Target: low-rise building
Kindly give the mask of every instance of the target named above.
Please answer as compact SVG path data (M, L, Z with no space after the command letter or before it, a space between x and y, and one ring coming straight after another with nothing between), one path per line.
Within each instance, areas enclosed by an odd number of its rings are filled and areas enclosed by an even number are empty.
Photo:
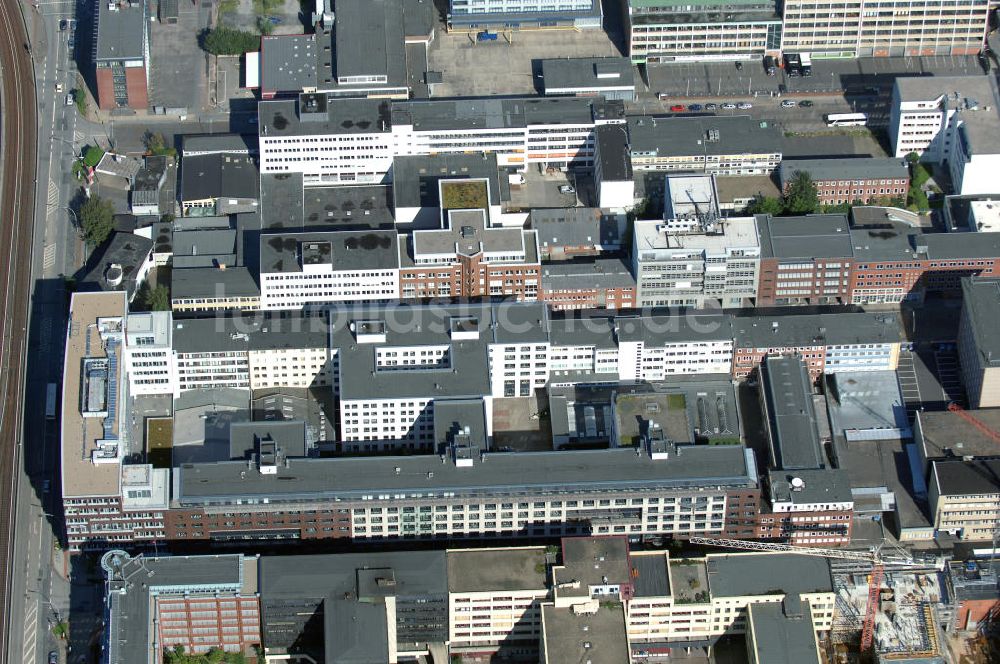
M909 188L909 167L905 160L898 158L854 158L850 159L796 159L783 161L778 169L782 190L786 194L797 172L805 172L816 186L819 202L824 205L853 204L859 201L870 205L896 198L904 202Z
M219 153L190 156L186 155L182 159L180 197L183 216L213 216L257 211L259 204L259 175L256 163L249 155L240 153Z
M626 101L633 101L635 94L635 88L632 64L628 58L604 57L606 58L563 58L542 60L541 65L542 84L546 95L601 95L608 99L620 99Z
M491 224L501 223L502 204L510 198L509 181L500 178L496 153L437 153L425 155L399 156L392 158L392 191L393 217L397 226L425 229L441 227L441 210L444 206L441 197L441 182L449 180L472 180L485 182L487 188L485 201L480 199L477 203L489 211L488 218Z
M537 299L546 303L554 310L585 309L597 308L614 309L632 308L636 306L635 281L628 264L624 259L614 257L547 263L541 267L541 285Z
M574 207L570 208L534 209L529 213L530 227L537 233L540 255L543 261L558 261L580 257L595 257L601 254L620 252L627 244L624 239L626 216L606 213L597 208Z
M990 540L1000 524L1000 459L965 457L931 462L930 479L928 486L930 508L935 530L942 533L947 533L963 540Z
M633 170L638 171L699 172L721 175L769 175L777 168L782 159L781 146L783 137L776 127L747 116L677 117L632 116L628 119L629 143Z
M147 3L142 0L96 0L92 3L94 20L93 51L92 56L95 69L96 95L99 108L105 110L120 108L146 110L149 105L148 90L150 62L149 21Z
M970 406L974 408L991 408L1000 406L1000 348L997 344L996 330L1000 319L1000 280L971 278L962 280L963 303L958 334L958 349L963 381Z
M248 268L240 266L197 267L176 268L171 271L171 309L175 312L216 312L253 311L261 308L261 293L258 285Z
M596 127L596 142L594 162L594 179L597 189L597 203L600 208L623 213L633 207L636 199L632 168L629 150L628 133L625 125L609 124Z
M827 214L802 217L774 217L758 214L756 218L761 250L757 306L846 303L850 298L850 280L854 245L847 216L840 214Z

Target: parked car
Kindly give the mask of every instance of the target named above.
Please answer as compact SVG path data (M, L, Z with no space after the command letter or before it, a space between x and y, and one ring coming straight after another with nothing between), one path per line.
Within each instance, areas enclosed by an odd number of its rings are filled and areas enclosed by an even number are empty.
M695 111L699 111L703 110L703 106L700 104L691 104L687 106L687 110L697 112Z
M743 67L743 66L742 62L737 61L735 64L735 66L738 71L742 71Z
M65 104L66 106L70 106L74 105L75 101L74 96L72 93L66 95L65 100Z
M798 103L794 100L784 100L780 103L782 108L792 108L797 107Z
M813 102L809 100L805 100L798 102L798 106L806 108L809 108L814 106Z
M740 102L736 107L742 110L748 110L753 108L752 104L747 102Z
M675 104L670 106L670 111L673 112L682 112L685 110L685 106L680 104Z
M733 110L737 108L737 105L733 103L725 103L720 106L724 110Z
M59 22L59 29L60 31L64 31L68 28L68 23L67 19L61 19Z
M58 93L62 93L64 91L64 87L62 83L56 83L55 87L55 91Z
M709 103L704 106L706 111L714 111L718 110L718 105L714 103Z
M57 651L50 651L48 654L48 664L59 664L59 660Z
M561 185L558 189L560 193L567 194L575 194L575 188L569 185Z

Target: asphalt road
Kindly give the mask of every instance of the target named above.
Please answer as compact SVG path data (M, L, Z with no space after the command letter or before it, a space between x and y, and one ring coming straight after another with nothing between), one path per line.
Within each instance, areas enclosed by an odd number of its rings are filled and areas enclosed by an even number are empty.
M0 272L0 337L0 434L0 488L6 499L0 511L0 588L0 652L21 652L29 643L37 643L39 632L37 622L29 628L26 622L26 575L31 573L29 565L21 566L22 555L30 548L28 530L22 530L18 518L22 508L19 500L26 484L21 465L24 442L24 406L27 352L27 323L30 282L36 147L35 83L24 21L16 4L4 1L0 6L0 121L3 127L0 148L0 250L4 265ZM8 657L5 661L23 661Z

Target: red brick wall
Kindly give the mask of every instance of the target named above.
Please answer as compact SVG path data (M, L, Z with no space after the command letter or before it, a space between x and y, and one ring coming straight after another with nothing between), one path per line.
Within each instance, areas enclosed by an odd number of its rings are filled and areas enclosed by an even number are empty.
M133 109L142 110L148 108L148 98L146 78L146 71L143 66L142 68L126 68L126 87L128 99L128 106Z
M99 108L103 110L109 110L116 107L114 95L113 78L111 69L105 68L98 68L96 71L97 95Z

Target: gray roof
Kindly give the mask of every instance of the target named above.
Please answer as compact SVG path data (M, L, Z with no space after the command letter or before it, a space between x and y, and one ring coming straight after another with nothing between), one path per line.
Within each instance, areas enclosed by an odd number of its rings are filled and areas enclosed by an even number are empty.
M543 83L548 94L553 89L578 89L591 90L605 88L635 87L631 59L624 57L604 57L602 58L563 58L542 60L541 67Z
M596 157L602 181L632 181L633 173L629 150L628 133L625 125L615 124L606 124L596 127Z
M108 291L125 290L130 300L139 285L136 280L139 269L144 264L153 248L153 243L150 239L130 233L114 232L109 241L92 256L90 262L92 269L80 282L79 290L99 290ZM109 282L109 268L113 265L121 266L121 283L116 286Z
M380 270L399 268L396 231L325 231L327 232L274 233L262 234L260 238L260 259L261 273L298 272L303 271L303 264L330 264L334 270L349 271L369 268Z
M581 595L589 595L588 585L625 584L632 580L629 562L629 547L627 538L623 536L599 537L594 536L565 538L561 539L563 564L553 570L553 585L574 581L579 581L580 588L560 588L560 594Z
M984 366L1000 366L1000 335L996 334L1000 326L1000 279L977 278L973 277L962 279L963 303L963 317L969 321L969 329L974 346L967 351L978 355L978 362Z
M486 405L484 399L443 399L435 402L433 418L435 450L445 449L455 444L477 448L481 450L487 449Z
M769 356L762 365L761 379L770 439L771 462L775 469L792 470L822 468L824 464L816 420L816 414L812 399L811 381L805 363L799 355L793 356Z
M571 290L590 287L599 288L635 288L635 280L625 259L618 257L545 263L542 268L542 286L545 291L560 290Z
M445 228L433 230L418 230L413 232L406 248L411 251L408 262L434 254L458 254L466 256L473 256L481 252L505 252L525 254L524 262L530 263L538 261L534 232L518 228L494 227L488 226L486 210L449 210Z
M184 202L211 199L233 198L238 199L258 199L259 172L253 159L246 155L235 153L215 153L184 157L182 162L181 197Z
M862 313L844 312L842 313L816 314L753 315L733 318L735 348L778 348L803 346L872 343L898 343L906 340L905 329L900 314L892 312L866 312Z
M585 124L593 122L603 98L597 97L553 97L549 98L510 98L462 99L396 102L392 103L392 117L395 124L412 124L415 131L427 131L473 129L520 129L532 124Z
M325 658L326 664L379 664L389 661L389 636L387 607L383 602L367 603L341 597L331 597L324 601L323 611Z
M334 26L335 36L336 60L335 64L337 77L386 75L390 82L404 83L406 78L404 43L404 3L400 0L336 0L335 6L336 18Z
M178 256L203 257L210 260L214 257L234 257L236 252L236 243L237 231L228 229L199 230L178 232L173 232L173 251L175 263Z
M302 206L302 227L312 229L328 228L339 230L385 230L395 228L392 211L392 201L394 188L386 185L361 186L308 187L301 190Z
M261 36L260 57L260 81L262 91L266 93L283 92L298 92L306 88L315 88L317 84L317 59L320 48L317 44L317 34ZM339 22L340 16L339 11L337 17Z
M262 556L259 563L260 577L260 593L263 601L280 598L299 599L311 598L342 597L347 592L356 593L358 589L358 570L370 570L391 569L395 574L397 596L443 595L447 592L446 554L442 551L411 551L308 555Z
M1000 456L1000 443L990 435L984 432L960 415L949 411L916 411L915 418L914 432L919 425L919 443L923 448L922 455L927 459L939 459L970 455L982 457L991 456ZM966 413L993 431L1000 431L1000 408L970 409Z
M536 590L543 594L547 591L546 573L547 569L545 548L540 546L532 547L504 548L473 550L451 550L447 552L449 591L453 593L463 593L529 590Z
M302 173L263 173L260 178L260 217L254 230L285 228L297 230L303 227L304 219L304 190Z
M496 155L492 153L439 153L431 155L397 156L393 158L392 173L392 191L395 208L425 207L432 208L440 206L438 184L441 179L486 179L489 190L489 200L497 205L501 200L501 193Z
M637 555L633 554L630 558L631 565L633 570L632 578L634 597L667 597L671 595L670 581L667 556L659 551L648 555Z
M550 604L542 605L542 622L545 655L543 661L547 664L577 664L590 661L602 664L628 664L631 660L623 606L614 600L601 603L595 614L576 613L569 607L558 608Z
M171 271L171 300L184 300L194 298L254 297L260 295L260 290L253 276L247 268L239 266L227 266L224 270L217 267L194 267L176 268Z
M637 316L621 315L616 317L619 341L642 341L647 345L654 346L677 342L700 341L724 341L733 339L733 319L730 315L711 310L692 310L687 312L664 315L657 314Z
M148 34L148 26L145 0L140 0L133 2L110 2L106 0L95 0L97 19L94 53L94 61L117 60L144 60Z
M176 469L175 497L181 505L194 505L212 501L241 499L247 496L268 497L273 501L329 499L360 500L362 496L386 491L449 492L461 496L493 495L497 492L520 491L539 493L609 489L630 491L646 489L672 490L725 486L751 487L757 479L750 476L743 446L690 446L668 460L653 460L630 449L578 450L563 452L532 452L529 458L517 453L493 453L485 460L475 458L473 467L457 467L453 462L442 463L436 455L291 460L288 468L278 467L276 476L247 472L246 462L223 462L186 465Z
M152 192L158 194L160 188L164 182L167 169L167 157L162 155L146 155L143 160L143 167L137 172L132 185L133 201L136 193L143 192ZM153 201L155 202L159 199L154 197Z
M801 505L805 504L814 505L818 503L853 503L851 477L847 470L826 468L816 470L774 471L768 472L768 482L771 503L780 502ZM804 481L804 486L799 490L793 490L790 483L794 477Z
M816 635L809 604L796 598L788 602L776 603L753 603L749 605L748 625L747 629L755 654L755 661L771 664L820 664L821 659L819 654Z
M234 422L229 426L230 442L230 459L239 459L244 460L259 452L259 443L266 440L273 441L284 456L288 458L306 457L305 424L301 421L270 421L268 422Z
M568 9L543 11L530 9L533 5L526 5L527 11L518 12L454 13L449 14L448 20L450 24L465 29L461 26L483 26L485 22L491 25L508 25L514 23L528 25L535 23L554 23L570 21L580 18L602 17L601 0L591 0L591 7L580 10L572 10Z
M970 462L960 459L932 461L932 477L938 488L937 495L956 495L1000 493L1000 459L974 459Z
M772 123L763 128L760 120L747 116L678 117L629 116L628 123L631 153L633 157L640 153L653 153L656 157L706 155L763 154L781 154L783 135ZM710 130L717 130L720 135L717 141L708 140Z
M365 133L370 134L391 132L389 104L386 100L374 99L330 98L323 93L305 95L299 95L298 99L286 99L261 102L258 107L260 137L347 134ZM306 112L300 114L300 108L305 108Z
M244 584L243 556L236 554L224 555L213 555L162 557L142 556L127 559L110 580L105 633L107 647L106 660L110 664L159 664L152 656L156 649L150 648L155 636L148 631L156 616L151 614L153 594L190 592L194 596L204 593L241 591Z
M711 554L707 559L710 592L714 598L771 594L775 592L790 595L818 592L833 592L833 582L829 561L823 557L781 553L746 553L742 554Z
M775 258L781 260L799 259L808 260L827 258L850 258L853 254L850 225L845 214L819 214L800 217L773 217L769 215L756 215L762 258Z
M896 92L902 101L928 101L941 100L946 107L958 111L965 132L969 138L969 146L973 153L995 154L1000 151L1000 132L996 131L1000 123L1000 102L996 81L991 76L968 76L898 77L895 82ZM968 110L967 106L975 106L976 110Z
M254 327L251 318L236 316L189 319L174 319L173 324L173 349L175 353L186 354L190 353L231 352L247 349L248 341L235 335L247 334Z
M555 346L593 346L597 348L612 349L617 347L617 339L615 319L605 311L603 315L583 316L557 316L551 318L548 325L551 344Z
M605 214L598 208L571 208L532 209L529 216L531 227L538 232L539 247L560 247L593 246L598 245L605 248L621 246L623 242L624 224L618 215Z
M783 186L791 181L795 172L800 171L808 173L813 181L850 180L891 179L909 179L909 170L907 162L903 159L893 158L859 158L845 159L786 159L779 165L779 176Z

